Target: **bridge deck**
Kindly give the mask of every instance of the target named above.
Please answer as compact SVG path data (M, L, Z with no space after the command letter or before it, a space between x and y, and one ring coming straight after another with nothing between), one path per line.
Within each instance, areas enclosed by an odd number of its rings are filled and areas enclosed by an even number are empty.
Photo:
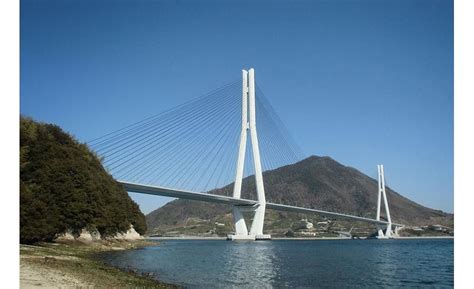
M181 190L163 187L153 186L133 183L122 181L117 181L129 192L163 196L184 199L217 203L222 203L230 205L237 205L254 206L258 204L257 200L243 199L239 199L227 196L218 195ZM294 206L271 203L266 203L266 208L275 210L311 214L316 214L333 217L349 219L383 225L387 225L388 221L378 221L374 219L363 217L327 211L315 209L298 207ZM395 226L402 226L401 224L391 223Z
M349 219L377 224L381 224L385 225L389 223L386 221L378 221L374 219L346 214L339 213L315 209L299 207L287 205L270 203L266 203L266 208L269 209L283 211L287 211L301 213L325 215L323 216L342 218ZM402 226L401 224L393 223L391 225L398 226Z
M125 189L130 192L145 194L164 196L183 199L189 199L193 200L209 202L218 203L223 203L231 205L256 205L258 201L246 199L237 199L232 197L202 193L195 192L182 190L178 190L170 188L153 186L139 184L126 182L122 181L118 181L118 183L122 184Z

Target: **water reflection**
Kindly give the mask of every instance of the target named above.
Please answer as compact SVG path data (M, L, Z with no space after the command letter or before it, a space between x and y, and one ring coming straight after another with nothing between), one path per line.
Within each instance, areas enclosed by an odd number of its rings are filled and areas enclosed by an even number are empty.
M242 286L249 285L261 287L270 287L278 279L279 266L280 262L277 260L278 256L275 251L275 246L273 246L271 242L256 242L249 243L233 242L227 249L225 253L226 257L223 260L223 271L228 272L229 276L223 276L222 284L229 283L230 279L230 285L238 285Z

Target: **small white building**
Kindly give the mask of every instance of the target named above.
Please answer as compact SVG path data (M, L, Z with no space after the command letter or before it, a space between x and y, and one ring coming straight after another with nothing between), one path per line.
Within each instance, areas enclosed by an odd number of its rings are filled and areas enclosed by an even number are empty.
M297 224L298 229L309 230L314 228L313 223L312 223L308 221L306 220L308 219L301 219Z

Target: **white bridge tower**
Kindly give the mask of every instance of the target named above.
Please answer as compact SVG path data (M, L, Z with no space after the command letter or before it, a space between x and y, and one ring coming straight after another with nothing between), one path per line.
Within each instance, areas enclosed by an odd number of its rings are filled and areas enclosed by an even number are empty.
M272 236L263 234L263 229L266 204L262 170L256 124L255 93L255 76L254 69L242 70L242 121L240 143L236 174L233 193L233 198L241 198L242 181L244 170L245 156L247 141L247 135L250 133L251 142L254 164L256 186L258 203L254 206L244 206L234 205L233 212L235 231L235 235L229 235L227 239L236 240L269 240ZM254 216L250 231L248 229L242 212L254 212Z
M384 170L383 165L377 165L378 171L378 190L377 211L376 220L380 222L381 200L383 196L384 205L386 214L387 221L388 223L385 228L385 233L380 225L377 226L378 231L377 238L380 239L388 239L393 237L393 234L398 235L398 231L399 227L395 225L395 232L392 231L392 222L386 193L385 186Z

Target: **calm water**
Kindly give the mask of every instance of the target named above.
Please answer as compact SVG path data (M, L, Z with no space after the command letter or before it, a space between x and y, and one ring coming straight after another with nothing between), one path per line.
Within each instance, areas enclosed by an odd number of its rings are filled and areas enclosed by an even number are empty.
M453 286L453 240L438 239L432 240L346 240L302 241L298 240L264 241L244 243L225 241L171 240L161 241L159 246L129 251L108 252L101 256L108 264L123 268L132 268L141 272L152 272L157 279L191 288L239 287L262 288L280 287L303 288L352 288L369 287L373 288L392 287L404 287L449 288Z

